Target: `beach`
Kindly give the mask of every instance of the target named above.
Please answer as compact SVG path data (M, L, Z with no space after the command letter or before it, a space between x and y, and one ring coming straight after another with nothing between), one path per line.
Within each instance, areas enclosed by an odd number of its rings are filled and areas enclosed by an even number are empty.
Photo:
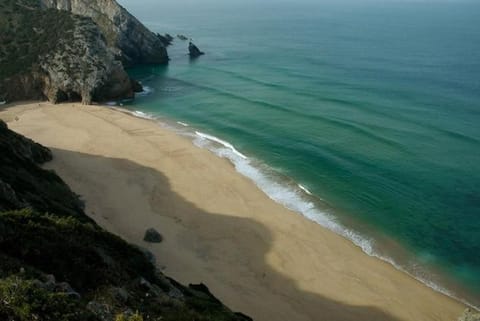
M183 283L204 283L219 299L233 310L242 312L257 320L452 320L461 315L466 306L433 290L387 263L367 255L351 242L274 202L249 179L239 174L230 162L194 145L189 137L183 137L151 120L138 118L116 109L68 103L57 105L41 102L13 104L0 111L0 118L6 120L10 128L50 148L55 159L44 166L56 171L85 202L87 214L103 227L130 242L147 248L155 255L158 266L167 275ZM144 243L143 238L145 230L154 227L163 235L164 241L159 244Z

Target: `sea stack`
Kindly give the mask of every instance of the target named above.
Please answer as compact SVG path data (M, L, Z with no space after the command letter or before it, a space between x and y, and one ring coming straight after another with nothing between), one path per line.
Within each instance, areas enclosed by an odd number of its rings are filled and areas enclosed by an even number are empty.
M189 42L189 46L188 48L189 52L189 56L192 58L196 58L202 55L204 55L204 52L200 51L198 47L194 44L191 42Z

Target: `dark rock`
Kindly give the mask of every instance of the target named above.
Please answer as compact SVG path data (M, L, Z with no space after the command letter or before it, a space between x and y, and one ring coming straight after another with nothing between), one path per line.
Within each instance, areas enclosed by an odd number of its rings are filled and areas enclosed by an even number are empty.
M178 34L177 36L180 40L184 41L188 40L188 37L184 36L186 35Z
M50 274L45 277L46 280L43 284L43 288L49 291L54 291L55 289L56 283L55 276Z
M111 308L111 307L106 304L95 301L91 301L87 304L86 308L99 318L100 320L105 321L113 321L114 319L113 312Z
M150 263L153 265L157 264L156 263L156 259L153 253L148 250L144 248L139 246L133 245L136 248L142 252Z
M0 179L0 204L1 202L0 208L4 207L7 208L20 208L28 206L26 205L28 204L24 203L18 199L16 194L15 192L10 185L4 182Z
M113 297L122 303L126 303L128 301L129 297L129 295L127 291L123 288L112 288L112 293Z
M248 321L252 321L254 320L250 317L240 312L234 312L234 314L237 318L238 316L238 320Z
M55 292L58 292L66 294L67 296L75 299L80 300L81 297L79 293L73 290L69 283L65 282L60 282L62 283L57 283L54 288Z
M198 284L189 284L189 288L198 292L200 292L204 294L210 298L212 300L218 303L219 304L221 304L221 302L211 293L206 285L202 283Z
M142 277L141 276L138 280L138 284L141 289L145 291L150 291L152 288L152 284L148 281Z
M164 35L158 34L157 35L157 36L166 47L170 46L172 43L174 38L169 34L168 33Z
M143 91L143 87L141 83L140 82L133 79L130 79L131 83L131 86L134 92L137 93L141 92Z
M168 291L168 296L172 298L180 300L184 299L184 294L180 290L175 287L171 286L173 287Z
M154 243L158 243L162 242L163 238L161 234L159 232L152 228L150 228L146 230L144 237L144 241Z
M83 221L91 221L87 216L83 214L82 205L77 195L73 193L70 189L54 172L45 170L36 165L43 163L52 159L52 154L49 149L8 129L4 122L0 122L0 211L9 210L18 210L27 207L32 207L39 211L44 213L48 212L60 215L76 216Z
M191 58L196 58L202 55L204 55L204 52L200 51L198 47L191 42L189 44L188 51L189 49L189 54Z

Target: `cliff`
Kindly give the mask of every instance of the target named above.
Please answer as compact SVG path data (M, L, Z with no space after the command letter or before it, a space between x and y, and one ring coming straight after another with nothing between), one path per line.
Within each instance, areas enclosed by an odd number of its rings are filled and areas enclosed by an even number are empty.
M116 54L121 56L122 60L125 65L132 65L144 63L166 63L168 60L167 52L164 44L160 38L150 31L126 10L113 0L41 0L42 6L46 8L52 8L60 10L64 10L80 16L89 17L96 23L104 35L108 46L114 49Z
M168 59L167 53L160 37L147 30L143 25L113 0L83 1L70 1L5 0L0 3L0 57L0 100L47 99L55 103L67 100L80 100L87 105L94 101L133 97L136 85L125 72L124 67L143 63L166 63Z
M46 148L9 130L0 119L0 320L30 321L36 320L77 321L129 321L148 320L247 321L251 319L239 313L232 312L213 296L204 284L184 286L166 276L153 265L153 257L149 252L131 245L104 230L84 214L81 201L54 172L44 170L37 165L53 158L51 152Z

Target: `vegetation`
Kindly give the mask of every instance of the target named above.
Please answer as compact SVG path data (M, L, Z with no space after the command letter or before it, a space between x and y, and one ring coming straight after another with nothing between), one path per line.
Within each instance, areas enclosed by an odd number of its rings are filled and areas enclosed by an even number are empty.
M51 159L48 149L12 132L0 120L0 320L11 321L81 321L141 321L145 320L180 321L210 321L251 320L244 315L232 312L213 296L204 285L193 285L186 287L163 275L150 261L144 251L105 231L83 213L77 197L55 173L40 168L37 164Z
M30 0L1 0L0 5L0 41L2 45L0 47L0 83L4 79L19 73L23 73L31 70L39 61L39 57L53 50L57 46L59 39L73 40L74 21L71 15L66 12L54 10L40 10L40 1Z

